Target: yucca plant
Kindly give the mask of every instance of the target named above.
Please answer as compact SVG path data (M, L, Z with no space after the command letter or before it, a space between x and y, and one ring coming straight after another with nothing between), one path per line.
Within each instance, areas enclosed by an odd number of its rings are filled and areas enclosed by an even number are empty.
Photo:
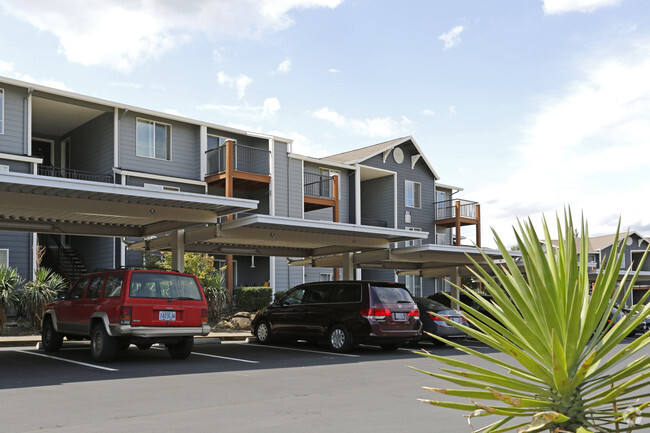
M458 288L494 316L495 321L459 301L473 327L464 326L442 318L478 340L512 358L506 362L456 343L441 339L457 349L492 364L490 368L480 367L472 363L424 352L418 352L452 368L442 368L442 373L421 371L434 377L459 385L460 389L424 388L444 395L468 398L468 402L422 400L433 405L466 411L473 433L514 431L530 433L543 431L564 432L624 432L650 428L650 424L640 418L649 403L639 400L649 397L650 359L638 353L650 342L650 331L626 345L618 345L649 315L650 305L645 305L650 291L615 324L609 322L610 313L620 313L619 300L628 298L637 276L628 269L619 281L626 238L619 243L618 229L612 252L603 264L594 282L589 279L587 260L588 232L586 221L581 224L580 249L577 248L572 218L568 210L563 221L557 220L559 244L553 249L547 221L542 221L546 248L542 244L530 220L519 223L519 230L515 232L521 256L521 263L511 256L495 232L495 239L504 259L499 265L485 255L489 271L476 264L474 273L494 299L494 304L464 288ZM481 428L472 427L473 417L495 416L499 419ZM640 270L648 251L637 265Z
M58 292L66 288L66 283L63 277L47 268L39 267L36 272L35 279L26 283L21 295L21 302L31 324L35 328L39 328L46 305L56 299Z
M7 309L16 304L18 300L17 289L23 284L23 280L16 268L0 266L0 331L3 331L7 316Z
M226 287L224 271L225 267L222 268L211 273L202 280L202 284L208 306L210 317L218 321L220 319L223 306L231 301L231 297Z

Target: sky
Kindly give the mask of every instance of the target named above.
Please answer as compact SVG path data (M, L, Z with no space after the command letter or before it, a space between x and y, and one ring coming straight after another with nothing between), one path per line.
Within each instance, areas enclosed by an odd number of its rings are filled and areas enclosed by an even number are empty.
M514 245L513 226L530 217L536 226L544 215L551 222L569 206L577 220L584 214L592 236L614 233L620 218L622 227L650 237L650 180L647 165L650 160L650 3L646 0L174 0L0 0L0 75L199 120L294 139L293 152L320 157L411 135L445 184L464 188L456 197L481 203L483 246L493 246L492 227L507 245Z

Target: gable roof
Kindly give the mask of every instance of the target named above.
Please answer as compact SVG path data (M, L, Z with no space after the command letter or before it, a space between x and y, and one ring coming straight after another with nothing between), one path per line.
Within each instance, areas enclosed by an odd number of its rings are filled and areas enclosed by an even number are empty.
M353 150L321 158L321 160L352 165L359 164L375 156L384 152L389 151L402 144L410 142L414 145L421 159L422 159L433 174L436 180L441 179L431 165L415 140L412 136L407 136Z
M588 245L589 253L595 253L609 247L613 245L617 234L610 234L594 237L590 237L588 240ZM630 231L626 233L622 232L619 235L619 240L623 240L626 234L631 238L631 235L635 235L646 242L650 242L650 241L635 231ZM578 253L580 253L581 243L581 238L576 236L575 240ZM558 240L552 240L551 243L557 249L559 242Z

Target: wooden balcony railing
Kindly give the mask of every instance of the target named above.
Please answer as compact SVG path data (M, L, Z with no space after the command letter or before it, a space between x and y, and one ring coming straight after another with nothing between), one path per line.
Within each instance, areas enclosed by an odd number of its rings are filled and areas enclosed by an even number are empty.
M437 227L455 227L456 231L456 246L460 245L460 241L461 237L460 232L462 226L472 225L476 225L476 242L477 246L481 247L480 238L480 206L477 202L459 199L455 200L447 200L434 203L435 213L435 223Z

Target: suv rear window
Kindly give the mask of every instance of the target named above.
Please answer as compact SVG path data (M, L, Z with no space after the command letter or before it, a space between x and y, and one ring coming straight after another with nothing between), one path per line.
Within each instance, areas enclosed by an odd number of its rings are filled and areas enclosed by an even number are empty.
M409 292L397 286L377 286L371 285L370 290L373 304L383 304L412 303L412 299Z
M130 280L129 295L132 298L176 299L202 300L201 292L194 278L190 276L178 275L162 273L133 273Z

